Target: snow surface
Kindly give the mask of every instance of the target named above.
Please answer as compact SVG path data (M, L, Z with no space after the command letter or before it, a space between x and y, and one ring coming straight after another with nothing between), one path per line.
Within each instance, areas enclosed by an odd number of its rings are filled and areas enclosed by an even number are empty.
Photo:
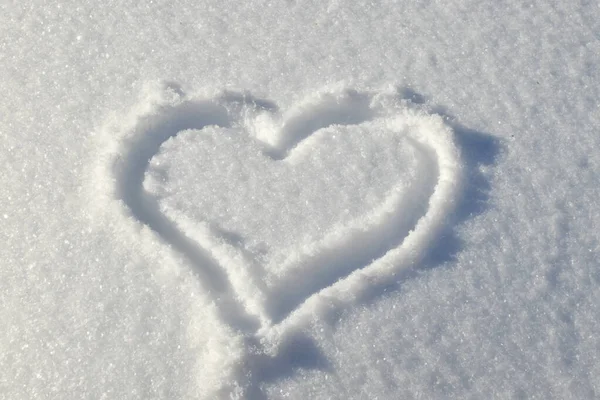
M600 209L600 7L597 2L517 1L250 1L53 2L0 1L0 161L3 167L0 195L0 397L10 399L195 399L600 398L600 264Z

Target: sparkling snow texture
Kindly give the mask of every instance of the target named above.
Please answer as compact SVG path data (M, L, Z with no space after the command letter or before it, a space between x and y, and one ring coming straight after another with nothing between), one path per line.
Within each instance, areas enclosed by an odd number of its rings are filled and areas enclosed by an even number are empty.
M594 398L600 396L600 275L598 271L600 211L600 8L596 2L459 0L455 1L245 1L59 2L10 0L0 3L0 162L3 168L0 193L0 397L10 399L187 399Z

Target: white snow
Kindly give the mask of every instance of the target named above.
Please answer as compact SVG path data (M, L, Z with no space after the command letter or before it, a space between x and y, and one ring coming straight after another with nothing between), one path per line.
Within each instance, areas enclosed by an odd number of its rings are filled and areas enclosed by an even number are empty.
M60 2L8 0L0 4L0 162L2 172L0 194L0 399L196 399L595 398L600 396L600 275L598 271L600 207L600 6L595 2L457 0L453 1L244 1Z

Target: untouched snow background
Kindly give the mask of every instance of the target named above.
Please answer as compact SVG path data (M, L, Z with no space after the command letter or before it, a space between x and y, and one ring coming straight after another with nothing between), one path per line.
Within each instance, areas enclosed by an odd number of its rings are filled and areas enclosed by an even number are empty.
M0 160L3 170L0 192L0 321L0 394L7 398L228 398L231 383L249 370L247 398L592 398L600 395L600 309L599 236L600 154L600 6L595 2L380 1L376 2L262 1L225 1L118 2L0 2ZM203 289L193 269L146 227L94 198L112 182L94 170L112 143L105 138L107 124L145 103L149 83L166 80L180 85L186 92L211 94L228 89L268 99L284 111L329 88L355 88L362 91L397 88L405 99L446 116L463 159L466 185L449 229L431 243L427 257L409 273L350 308L315 317L286 338L275 358L262 367L263 356L249 354L257 347L220 317L214 297Z

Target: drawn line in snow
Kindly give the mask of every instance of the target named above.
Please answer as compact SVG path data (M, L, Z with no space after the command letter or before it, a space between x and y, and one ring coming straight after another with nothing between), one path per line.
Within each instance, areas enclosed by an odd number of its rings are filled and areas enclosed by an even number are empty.
M155 200L146 194L143 188L144 175L150 159L157 153L162 143L186 129L201 129L208 125L229 126L230 122L227 109L217 101L207 100L183 101L175 107L167 107L157 104L157 109L153 109L151 113L141 115L132 130L127 132L120 139L119 148L110 166L115 186L114 191L115 198L123 203L131 214L138 222L151 228L162 240L188 259L206 290L215 294L219 306L220 318L233 328L246 333L258 329L258 321L244 310L244 305L239 303L228 278L216 259L209 253L178 229L176 225L161 213ZM225 94L221 100L235 102L239 98ZM172 85L167 85L172 90Z
M315 255L302 261L313 276L292 275L270 291L255 280L238 281L223 268L222 261L214 253L200 245L161 212L156 200L147 194L143 187L144 176L150 162L162 144L182 131L192 129L199 130L211 125L226 127L242 123L249 113L265 112L276 113L278 108L272 103L246 94L226 92L209 99L188 98L175 84L165 84L163 88L155 93L155 99L139 110L134 123L122 132L115 149L108 158L109 173L114 179L113 198L123 203L135 220L153 230L162 240L188 259L206 290L214 294L220 319L249 338L256 338L274 347L292 330L313 314L326 312L332 307L339 309L355 304L377 286L393 281L398 274L412 267L422 259L438 234L446 227L448 218L456 206L462 187L462 171L459 151L454 143L452 129L446 125L441 117L429 114L388 94L360 93L349 89L340 93L324 94L287 118L277 136L265 139L265 154L275 160L285 160L299 144L320 129L332 125L350 125L377 120L387 128L407 136L420 155L419 161L423 179L418 186L411 189L411 196L397 199L392 213L368 230L352 232ZM255 285L263 298L259 302L238 290L249 282ZM317 269L315 265L326 265L330 268Z
M382 220L380 225L372 231L372 246L380 240L387 245L369 247L369 233L365 232L354 240L349 240L339 247L352 252L356 244L367 243L367 250L362 252L357 259L362 260L363 264L353 264L351 258L344 260L349 267L348 276L339 276L336 282L322 288L309 298L306 292L294 296L293 281L282 287L280 294L289 294L281 304L283 316L297 306L306 297L305 303L292 313L313 312L321 307L326 309L329 303L334 303L334 307L339 308L341 303L352 304L364 297L370 297L371 291L394 280L395 276L415 266L426 254L438 235L446 227L459 200L463 186L462 179L463 174L460 153L454 142L452 129L446 125L441 117L405 108L398 109L388 104L383 104L383 111L377 111L377 100L376 96L371 102L372 117L385 119L388 129L395 130L404 124L410 125L409 133L414 145L424 156L421 160L422 183L404 201L414 200L413 206L405 208L412 212L413 219L404 219L403 224L398 220L406 203L400 202L389 220ZM422 201L422 208L418 207L418 201ZM279 331L276 325L271 331ZM384 101L390 100L384 96Z
M304 256L297 267L277 285L269 294L269 299L278 299L267 304L269 315L275 324L284 320L312 295L321 291L380 258L390 250L400 245L427 210L428 199L433 192L438 177L434 155L418 141L408 140L418 154L416 170L419 171L418 180L412 181L398 196L390 196L386 202L385 211L381 211L376 224L356 226L346 229L343 233L337 232L330 238L326 237L320 245Z

